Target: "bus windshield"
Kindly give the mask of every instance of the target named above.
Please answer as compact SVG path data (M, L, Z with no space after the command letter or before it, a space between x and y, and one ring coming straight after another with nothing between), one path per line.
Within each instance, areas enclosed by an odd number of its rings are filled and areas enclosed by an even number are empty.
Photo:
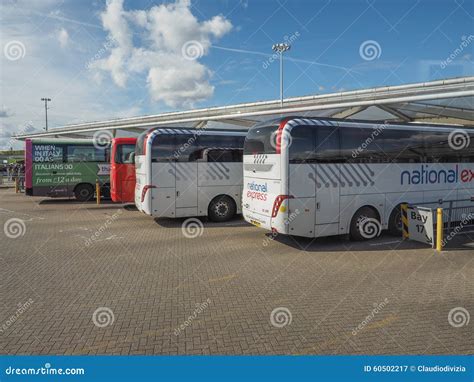
M115 163L120 164L133 164L134 162L135 150L135 145L133 144L121 144L117 146L117 148L114 160L115 160Z

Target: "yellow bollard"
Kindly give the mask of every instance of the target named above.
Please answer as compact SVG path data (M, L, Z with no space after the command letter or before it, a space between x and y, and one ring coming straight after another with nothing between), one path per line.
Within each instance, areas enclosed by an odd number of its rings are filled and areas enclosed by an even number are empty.
M403 239L409 239L408 222L408 204L404 203L402 204L401 205L401 213L402 227Z
M443 247L443 209L441 208L437 208L437 229L436 246L436 250L438 251L442 251Z
M19 177L15 178L15 193L19 193L19 178L17 178Z
M96 181L96 201L97 205L100 205L100 186L98 178Z

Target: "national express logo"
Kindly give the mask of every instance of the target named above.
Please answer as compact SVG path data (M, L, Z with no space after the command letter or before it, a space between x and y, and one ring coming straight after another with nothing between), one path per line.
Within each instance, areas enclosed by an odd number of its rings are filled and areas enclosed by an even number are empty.
M268 188L267 183L259 184L254 181L247 183L247 197L252 199L262 200L260 201L265 201L267 200L267 196Z
M433 169L428 166L430 165L421 165L420 169L410 170L411 171L406 170L401 172L401 185L444 184L454 184L459 182L459 181L463 183L474 182L474 170L468 169L463 169L461 172L457 164L454 169Z

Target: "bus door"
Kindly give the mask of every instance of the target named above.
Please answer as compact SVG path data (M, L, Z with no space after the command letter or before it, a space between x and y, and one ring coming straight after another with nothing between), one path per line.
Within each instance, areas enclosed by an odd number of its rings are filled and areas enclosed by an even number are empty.
M176 186L176 217L194 216L197 215L197 202L198 188L197 184L198 164L195 160L194 162L175 162Z
M328 126L318 126L316 130L316 157L315 176L314 180L316 188L316 216L315 220L316 228L316 236L329 235L337 235L339 232L339 222L340 218L339 203L340 189L341 185L345 184L346 180L341 177L340 169L341 163L336 163L340 157L339 132L336 127Z
M196 216L198 208L198 166L197 161L201 154L198 147L197 138L186 134L176 134L176 147L182 149L178 151L177 159L175 163L176 207L176 217Z

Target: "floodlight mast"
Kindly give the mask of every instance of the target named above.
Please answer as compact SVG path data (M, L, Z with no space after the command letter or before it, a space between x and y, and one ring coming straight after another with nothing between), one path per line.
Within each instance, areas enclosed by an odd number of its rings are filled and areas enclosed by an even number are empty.
M291 46L289 44L285 43L284 43L273 44L272 49L273 51L279 54L280 58L280 106L283 107L283 53L289 50L290 50Z

